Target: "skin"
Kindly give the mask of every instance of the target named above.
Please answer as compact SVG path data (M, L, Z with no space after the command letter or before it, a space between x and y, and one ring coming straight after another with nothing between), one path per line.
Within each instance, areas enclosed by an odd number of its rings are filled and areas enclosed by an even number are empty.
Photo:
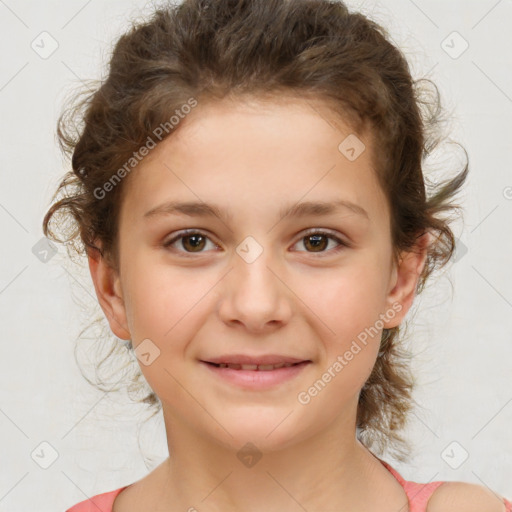
M416 284L425 263L428 235L421 237L415 251L404 253L398 265L392 258L389 207L372 168L372 134L358 134L367 148L352 162L337 147L353 131L341 120L332 116L324 103L303 98L281 97L274 100L200 102L174 133L150 152L126 180L119 227L120 267L114 271L95 251L89 253L89 265L98 299L116 337L131 340L135 348L147 338L161 353L150 365L140 364L145 377L162 402L170 458L118 496L113 510L159 510L243 511L364 510L396 511L408 503L403 489L387 469L356 439L355 426L358 396L376 361L382 329L399 325L412 305ZM271 390L245 390L224 382L197 361L226 353L283 354L312 361L298 376ZM385 318L377 333L306 406L298 402L298 394L311 387L364 330L376 325L378 318ZM202 201L230 209L231 218L160 215L145 221L143 213L168 200ZM367 210L368 220L346 208L330 215L279 218L281 206L302 201L328 201L341 198L351 201ZM183 238L167 248L162 245L180 230L195 228L208 237L197 253ZM319 253L307 241L305 229L330 230L348 245L335 252L338 243L326 237ZM251 264L239 256L235 249L250 235L264 251ZM263 454L257 465L245 467L236 454L249 441Z

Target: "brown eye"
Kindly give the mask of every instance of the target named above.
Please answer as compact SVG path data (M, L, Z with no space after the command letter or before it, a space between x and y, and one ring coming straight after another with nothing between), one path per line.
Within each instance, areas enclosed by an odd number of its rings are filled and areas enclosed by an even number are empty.
M306 248L306 251L299 251L299 252L322 253L335 253L350 245L331 233L317 230L313 230L303 236L299 242ZM327 249L329 245L329 241L333 241L338 245L332 249Z
M328 243L328 237L324 235L320 235L309 235L303 238L304 244L307 248L311 247L313 252L321 252L327 247Z
M188 252L189 248L191 252L200 252L204 248L205 242L205 237L199 234L193 235L187 235L182 238L182 245Z
M205 235L196 231L191 231L187 232L182 232L167 242L163 243L163 247L168 248L173 246L181 241L180 244L173 248L176 252L191 253L198 253L205 252L203 249L205 248L207 241L212 241ZM212 245L216 246L213 242Z

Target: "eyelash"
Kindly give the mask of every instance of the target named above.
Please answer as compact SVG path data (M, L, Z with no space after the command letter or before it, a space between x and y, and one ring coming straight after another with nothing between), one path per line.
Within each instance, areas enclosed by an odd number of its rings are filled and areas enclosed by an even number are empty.
M339 244L336 248L330 250L322 251L317 253L308 251L295 251L298 252L308 252L311 254L316 254L337 253L345 248L348 248L350 245L330 232L313 228L304 233L297 243L309 236L318 235L326 236L328 239L333 240ZM206 238L216 245L206 234L198 230L191 229L180 232L170 240L167 241L162 244L164 248L168 248L176 242L188 236L196 235L200 235ZM202 254L204 251L196 253L184 251L176 251L187 255L184 257L194 257L195 254Z

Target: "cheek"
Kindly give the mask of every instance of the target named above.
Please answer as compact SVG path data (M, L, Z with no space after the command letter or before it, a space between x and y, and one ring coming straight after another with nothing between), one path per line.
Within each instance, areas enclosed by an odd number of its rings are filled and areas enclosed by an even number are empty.
M125 304L134 346L148 338L158 347L164 360L175 361L174 355L183 352L196 333L208 309L212 307L209 293L219 279L214 276L205 274L199 277L197 269L189 270L154 263L143 265L134 265L133 269L127 276L127 295L130 301ZM144 268L148 270L136 270Z
M370 265L350 266L348 265L336 272L327 273L323 276L319 274L315 279L303 280L301 296L307 297L306 303L328 329L328 331L337 342L343 345L347 340L372 327L379 329L380 323L376 323L382 310L384 299L381 272Z
M353 266L344 268L335 274L331 274L314 287L315 292L308 303L313 311L320 317L321 323L328 327L322 329L324 359L321 363L322 375L318 376L324 382L329 382L327 391L322 400L326 400L332 393L332 400L337 401L336 396L346 398L359 392L372 371L379 351L383 325L379 315L383 312L382 274L376 268L367 264L360 267Z
M177 382L186 382L188 367L182 363L188 347L195 335L208 305L205 297L212 285L201 279L188 279L183 270L159 265L145 265L146 271L136 271L143 266L134 266L126 286L130 300L126 306L134 348L139 360L139 365L146 381L160 399L167 403L178 403L181 399L185 404L190 399ZM144 360L144 353L149 353L148 360Z

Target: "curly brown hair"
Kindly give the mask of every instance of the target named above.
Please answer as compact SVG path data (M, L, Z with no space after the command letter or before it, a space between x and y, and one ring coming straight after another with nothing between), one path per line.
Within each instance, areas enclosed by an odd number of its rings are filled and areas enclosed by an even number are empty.
M406 57L390 40L387 30L361 13L352 12L339 0L185 0L180 4L155 7L149 20L133 21L129 30L117 40L109 64L108 77L93 89L81 92L59 117L57 129L61 150L71 158L72 169L63 177L43 221L44 234L55 241L65 243L69 252L81 255L96 248L115 270L118 264L117 231L124 180L103 197L96 193L152 134L192 97L199 102L229 97L290 95L323 99L359 135L368 126L374 136L373 158L378 179L390 206L392 242L397 260L401 251L412 249L419 235L428 230L435 234L415 293L421 293L430 274L450 261L455 249L455 237L444 214L460 209L452 200L465 181L468 172L467 153L465 166L456 176L436 183L424 177L427 157L446 137L442 129L443 111L437 86L426 78L413 80ZM404 462L411 447L400 433L414 402L412 395L415 381L410 369L410 355L399 339L400 326L383 330L380 356L360 394L357 418L357 436L364 445L380 455L387 449ZM133 374L123 377L128 391L144 390L142 401L158 412L162 405L143 378L132 350L126 351L117 338L102 336L94 341L109 349L96 368L112 360L119 372L129 366ZM111 391L121 375L108 365L111 382L94 381L98 388ZM59 238L50 225L53 218L64 237ZM177 130L168 130L163 140Z

